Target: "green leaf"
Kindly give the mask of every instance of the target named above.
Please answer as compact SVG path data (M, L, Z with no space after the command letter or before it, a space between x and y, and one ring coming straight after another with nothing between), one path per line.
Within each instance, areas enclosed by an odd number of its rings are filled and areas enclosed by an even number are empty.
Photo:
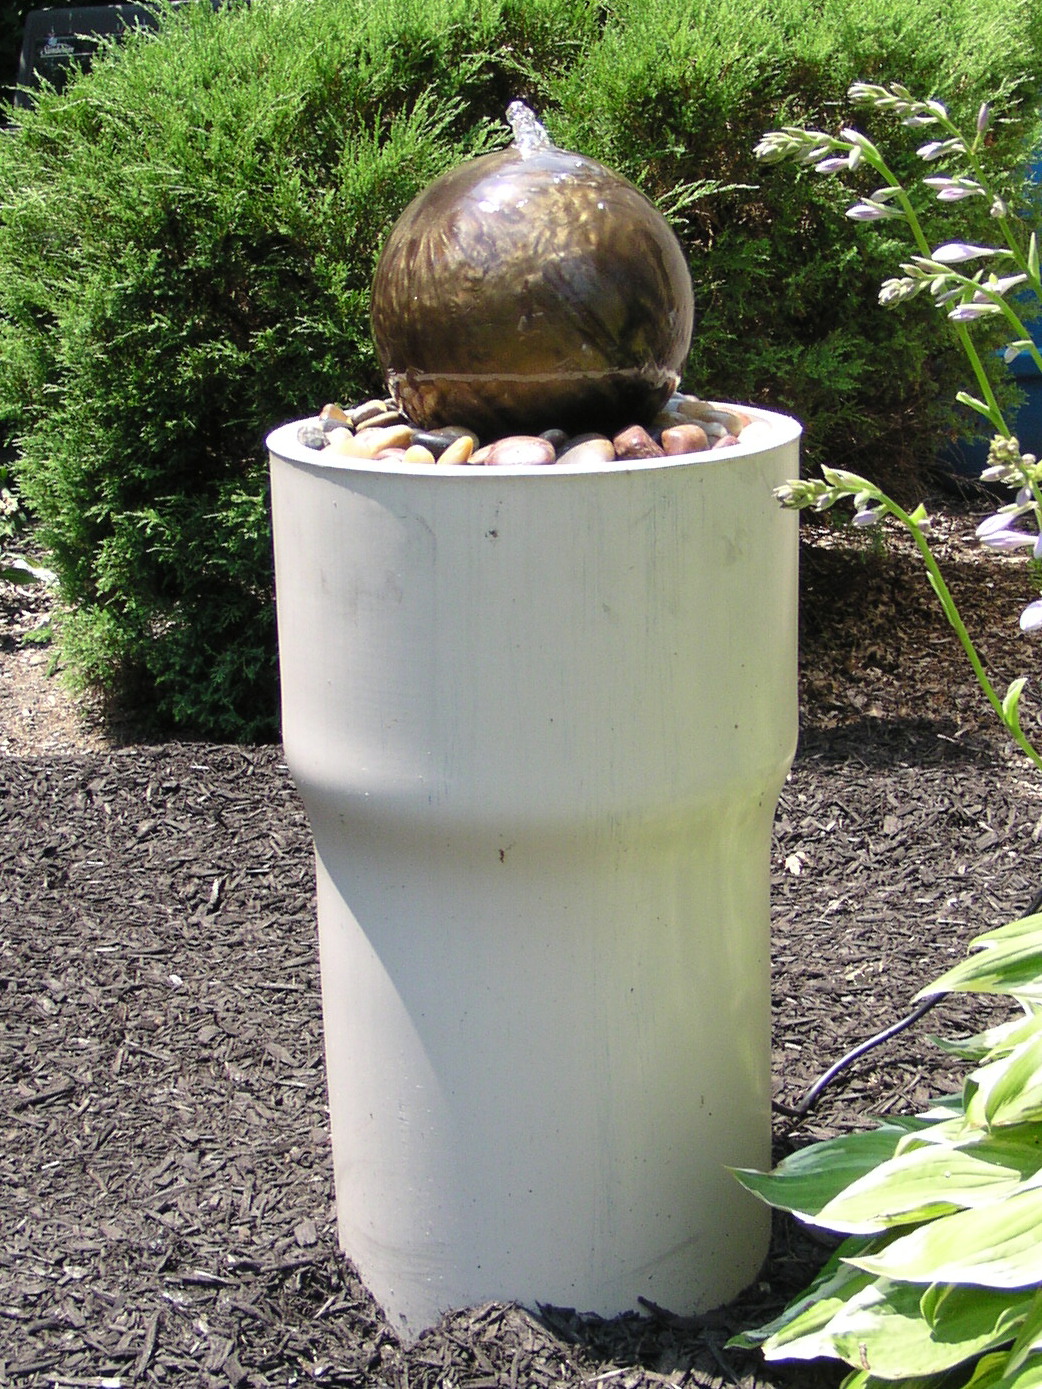
M775 1349L785 1346L787 1352L774 1358L812 1359L831 1352L817 1348L815 1334L823 1328L851 1294L867 1286L875 1280L853 1267L843 1258L867 1247L864 1240L847 1240L838 1248L808 1288L771 1321L758 1328L745 1331L727 1341L727 1346L748 1349L764 1346L769 1341ZM809 1347L805 1354L801 1347Z
M847 1233L875 1234L889 1227L929 1219L963 1209L989 1205L1020 1189L1025 1179L1038 1173L1042 1165L1042 1149L981 1135L979 1141L961 1148L929 1142L895 1156L852 1184L819 1211L819 1224Z
M1042 1015L1033 1010L1025 1017L1018 1017L971 1037L952 1039L931 1035L930 1042L945 1051L971 1061L980 1061L1008 1053L1042 1028Z
M846 1376L841 1383L840 1389L894 1389L894 1381L887 1379L883 1379L865 1370L856 1370ZM900 1389L939 1389L944 1384L946 1376L942 1374L925 1376L903 1377L900 1382Z
M1033 1352L1042 1350L1042 1290L1036 1292L1032 1305L1024 1321L1010 1350L1005 1372L1006 1377L1020 1372L1031 1358Z
M920 992L916 998L923 998L950 991L967 991L1006 994L1015 994L1036 985L1042 972L1042 916L1033 915L988 933L971 942L974 952Z
M735 1169L734 1174L745 1188L778 1209L788 1210L812 1222L819 1211L850 1184L891 1157L906 1133L906 1127L886 1124L868 1132L850 1134L813 1144L792 1154L767 1174L748 1169Z
M761 1347L766 1359L834 1357L885 1380L938 1374L1011 1339L1030 1306L1031 1294L1012 1296L1007 1292L963 1287L927 1289L885 1279L874 1280L862 1287L847 1285L847 1296L825 1324L811 1330L795 1341L772 1338Z
M970 942L971 947L985 946L1042 930L1042 914L1035 914L1013 920L973 938Z
M997 1126L1024 1123L1042 1119L1042 1030L1009 1053L974 1072L975 1091L967 1104L967 1117L971 1123L986 1126Z
M1007 1370L1000 1382L996 1389L1042 1389L1042 1355L1035 1354L1026 1359L1017 1369L1011 1372Z
M1002 716L1009 727L1015 731L1020 730L1019 706L1022 693L1027 681L1027 677L1019 677L1011 682L1002 701Z
M992 415L991 408L978 398L971 395L964 391L959 391L956 395L956 400L960 403L970 408L985 417L991 419Z
M865 1271L886 1278L900 1278L910 1283L965 1282L984 1288L1009 1289L1024 1288L1042 1281L1042 1190L1033 1189L1017 1192L996 1205L960 1211L933 1221L895 1240L880 1252L852 1256L849 1262Z
M1042 1389L1042 1356L1031 1356L1018 1368L1011 1372L1009 1368L1011 1353L1003 1352L986 1355L979 1362L972 1377L966 1383L963 1389Z

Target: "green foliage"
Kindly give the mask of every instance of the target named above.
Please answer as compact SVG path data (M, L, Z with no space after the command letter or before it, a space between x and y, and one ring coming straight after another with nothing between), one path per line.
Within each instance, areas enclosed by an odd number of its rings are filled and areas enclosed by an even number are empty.
M1020 1005L1020 1015L978 1036L947 1044L975 1064L958 1096L945 1098L914 1120L889 1120L874 1130L818 1143L795 1153L771 1173L739 1172L739 1181L763 1200L846 1238L813 1285L770 1324L736 1337L733 1344L761 1348L767 1359L837 1358L852 1367L843 1389L880 1389L883 1383L965 1389L1026 1389L1042 1383L1042 1017L1042 916L1034 915L976 938L966 959L923 991L920 998L958 989L1006 996Z
M769 403L794 411L806 424L805 456L812 466L825 460L878 474L880 456L886 461L886 481L899 493L912 490L922 462L934 458L939 438L960 428L951 401L962 372L962 357L931 321L928 306L915 304L901 323L874 313L876 291L905 247L900 234L874 227L853 228L844 215L850 200L829 180L756 165L746 139L780 123L812 123L834 132L853 118L844 93L852 81L895 69L972 121L984 95L1000 89L1004 116L993 153L1014 183L1037 99L1042 23L1033 4L947 6L792 2L779 6L738 1L670 0L665 6L645 7L633 1L619 6L589 60L561 83L565 138L579 148L594 148L661 199L671 187L716 178L722 191L685 209L681 235L690 252L699 316L686 388L717 398ZM895 156L895 171L905 179L922 172L913 141ZM967 230L964 207L946 223ZM987 233L987 209L977 209L978 232ZM1017 92L1026 98L1027 110L1015 107Z
M1032 118L1016 97L1035 88L1042 65L1042 23L1033 0L910 0L898 10L887 0L670 0L654 8L633 0L481 0L256 0L246 8L191 5L165 15L160 34L134 34L102 49L90 73L20 115L20 134L0 140L0 415L20 442L19 480L61 580L63 656L78 678L154 710L157 723L222 738L257 738L275 733L275 658L263 436L273 424L380 390L368 323L368 291L378 249L405 202L441 171L506 139L503 110L518 95L539 109L556 141L621 168L671 212L691 260L699 317L686 388L711 397L778 405L806 421L808 457L852 461L885 449L904 464L933 453L940 431L953 425L953 355L932 315L913 304L898 323L872 310L895 244L872 228L850 233L834 186L755 165L751 148L776 114L841 126L847 85L899 61L903 74L967 113L1010 72L996 146L1011 171L1024 153Z

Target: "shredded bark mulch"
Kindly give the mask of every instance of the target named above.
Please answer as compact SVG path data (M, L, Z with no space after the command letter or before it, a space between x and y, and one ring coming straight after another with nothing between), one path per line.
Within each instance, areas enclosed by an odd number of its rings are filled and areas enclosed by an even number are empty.
M210 1385L491 1386L801 1386L835 1386L836 1366L774 1365L724 1347L731 1332L769 1317L820 1267L828 1250L782 1219L760 1280L733 1304L705 1317L650 1306L609 1322L569 1309L491 1305L460 1310L410 1346L402 1344L337 1248L324 1081L310 835L279 747L97 746L94 734L80 748L0 751L0 1036L4 1081L0 1112L0 1383L22 1386ZM972 1030L996 1020L995 1006L972 998L950 1000L844 1068L806 1116L797 1115L807 1091L835 1061L911 1011L916 990L962 956L971 937L1025 912L1042 884L1042 780L1004 747L906 546L876 552L856 537L822 531L809 536L804 561L802 746L779 807L773 851L776 1151L867 1124L874 1115L909 1111L960 1085L963 1072L929 1037ZM939 545L1003 683L1038 660L1015 633L1017 605L1031 596L1022 567L981 563L965 541L973 516L955 516Z

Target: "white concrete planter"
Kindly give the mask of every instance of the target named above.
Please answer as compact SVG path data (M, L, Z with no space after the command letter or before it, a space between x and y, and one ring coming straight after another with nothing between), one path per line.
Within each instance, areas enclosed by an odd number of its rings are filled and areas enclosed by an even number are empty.
M725 1167L769 1165L769 850L772 816L796 743L797 519L772 498L772 488L798 473L799 424L784 416L752 410L754 422L733 450L640 463L513 470L333 461L297 445L295 423L270 435L285 750L316 839L323 1004L340 1241L370 1289L405 1335L416 1335L446 1310L491 1299L566 1305L611 1316L647 1298L683 1313L725 1302L755 1276L766 1251L768 1211L741 1191Z

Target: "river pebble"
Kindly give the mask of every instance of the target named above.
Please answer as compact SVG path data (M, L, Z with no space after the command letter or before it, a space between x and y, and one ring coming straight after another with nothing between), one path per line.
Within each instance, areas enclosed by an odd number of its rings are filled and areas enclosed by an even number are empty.
M709 448L709 437L701 424L691 423L674 425L663 430L661 434L661 446L665 454L672 456L688 453L702 452Z
M664 456L664 450L648 431L639 425L634 425L615 435L613 442L617 459L644 459Z
M594 464L614 461L617 456L613 441L601 434L587 434L578 436L570 440L566 440L556 455L556 463L561 464Z
M484 466L492 467L507 466L546 466L555 462L557 455L552 443L538 436L515 435L499 440L492 444L483 459Z
M468 432L462 432L454 438L440 454L437 461L440 465L467 464L471 459L476 441L476 436Z
M680 392L669 399L647 429L636 423L610 437L595 433L570 436L562 429L548 429L540 435L515 435L483 442L466 426L451 424L424 431L413 427L390 398L372 399L347 408L335 403L325 405L317 418L302 422L297 431L298 443L311 450L327 449L338 456L362 460L464 466L546 466L552 464L600 465L616 461L641 461L726 449L739 442L747 428L758 437L765 427L737 408L719 406Z
M403 462L433 465L437 460L433 452L423 445L416 442L415 437L413 441L403 453Z

